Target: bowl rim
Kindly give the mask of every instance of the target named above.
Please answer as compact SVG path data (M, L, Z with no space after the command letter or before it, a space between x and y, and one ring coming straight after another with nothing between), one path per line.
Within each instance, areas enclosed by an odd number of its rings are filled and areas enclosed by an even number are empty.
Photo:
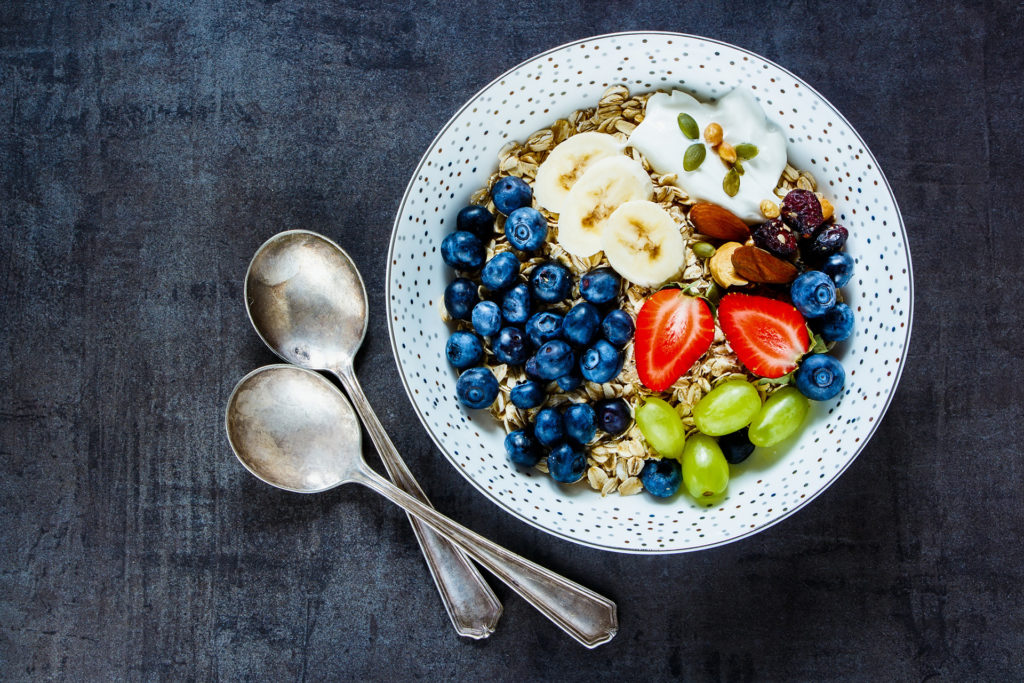
M901 211L889 182L873 153L860 134L839 110L809 83L781 65L748 49L720 40L681 32L636 30L601 34L567 42L539 53L519 63L492 79L467 100L448 120L430 142L410 178L395 215L387 255L385 293L389 337L393 358L407 396L418 418L434 444L457 471L488 500L515 518L554 537L576 544L600 550L633 555L668 555L701 551L730 544L757 534L792 516L831 487L859 456L875 434L886 415L899 386L909 349L914 317L914 282L910 247ZM669 36L706 42L736 50L769 64L796 80L810 91L844 123L848 126L878 172L894 208L903 240L908 279L908 316L901 356L903 360L897 367L891 389L871 429L842 467L815 492L784 513L760 525L730 538L685 548L626 548L602 544L573 537L550 528L517 512L458 467L432 429L413 398L412 388L400 362L392 309L392 264L399 226L414 185L435 146L458 118L485 92L515 71L552 54L583 43L628 36L653 36Z

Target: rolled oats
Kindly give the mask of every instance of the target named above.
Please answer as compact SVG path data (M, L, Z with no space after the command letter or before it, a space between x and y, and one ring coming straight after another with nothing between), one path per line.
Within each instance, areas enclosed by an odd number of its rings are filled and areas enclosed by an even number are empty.
M619 485L619 494L623 496L633 495L640 492L643 488L641 481L636 477L629 477Z
M601 491L602 497L606 496L616 490L619 484L619 480L615 477L608 477L602 486Z

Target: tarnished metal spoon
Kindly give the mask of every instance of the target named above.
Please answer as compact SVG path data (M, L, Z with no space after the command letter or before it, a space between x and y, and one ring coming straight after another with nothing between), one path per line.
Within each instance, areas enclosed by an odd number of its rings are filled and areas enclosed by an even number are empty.
M367 297L362 277L350 257L332 240L310 231L294 230L276 234L261 246L252 259L245 278L245 299L249 317L256 331L270 349L286 361L308 369L328 371L338 377L359 414L392 480L397 486L426 505L431 505L393 444L368 401L354 372L353 361L365 335L368 317ZM460 551L415 518L409 518L451 621L461 636L484 639L492 633L502 612L501 604L479 572Z
M614 602L521 557L454 522L373 472L362 458L360 433L351 406L342 393L322 375L290 365L273 365L256 370L240 380L229 398L226 413L226 427L229 441L240 462L261 480L283 489L305 493L321 492L344 483L359 483L382 494L430 526L442 536L457 545L582 644L592 648L610 640L617 633L617 610Z

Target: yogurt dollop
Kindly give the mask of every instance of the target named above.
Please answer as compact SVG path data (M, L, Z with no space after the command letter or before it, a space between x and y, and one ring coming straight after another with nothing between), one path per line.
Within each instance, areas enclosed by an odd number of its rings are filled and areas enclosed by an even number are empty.
M787 163L786 139L779 127L769 121L754 97L745 90L735 89L714 103L703 103L682 91L673 91L671 95L657 93L648 100L644 118L630 136L628 144L644 155L658 174L677 174L675 184L695 200L711 202L726 208L748 223L761 222L760 201L774 198L773 192ZM737 194L730 197L723 188L723 180L729 168L703 139L691 140L681 132L677 119L680 113L691 115L702 133L708 124L715 122L723 127L723 141L735 146L745 143L755 144L759 150L755 158L741 161L744 170ZM686 149L697 142L706 146L706 158L698 168L692 171L684 171L683 162Z

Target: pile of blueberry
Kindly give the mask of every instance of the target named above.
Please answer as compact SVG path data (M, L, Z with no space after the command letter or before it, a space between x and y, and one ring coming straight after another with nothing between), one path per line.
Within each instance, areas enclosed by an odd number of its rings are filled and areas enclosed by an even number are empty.
M444 304L450 317L469 322L473 329L453 332L446 345L446 358L461 374L456 385L457 400L474 410L491 406L500 389L492 372L483 365L486 344L498 362L525 368L526 379L509 392L512 403L522 409L540 408L547 399L549 390L568 392L580 386L584 380L601 384L617 378L623 366L622 348L631 340L635 329L631 315L616 307L621 280L613 270L601 267L582 275L578 286L582 299L563 315L549 309L570 299L575 281L569 269L552 259L538 264L523 278L520 255L527 259L547 242L547 221L532 205L532 188L518 177L506 176L494 183L491 196L496 209L505 216L504 234L515 251L503 251L486 260L487 245L494 236L495 217L483 206L469 205L457 215L456 230L445 237L440 250L444 262L458 273L456 278L444 291ZM585 404L570 404L563 416L553 409L541 410L532 428L511 433L505 441L510 461L530 467L538 462L545 447L551 449L548 464L552 478L562 482L578 481L587 465L582 446L594 438L597 424L619 427L623 410L627 420L618 433L628 428L629 406L623 401L594 408Z
M560 483L574 483L583 477L587 468L587 459L584 447L596 437L598 428L612 436L624 433L632 423L631 411L627 402L620 398L597 401L593 407L585 403L569 403L561 410L554 408L544 408L537 413L532 424L526 428L510 432L506 437L504 443L509 460L515 464L530 467L536 465L547 448L548 452L547 463L550 476Z
M842 250L850 233L844 226L824 220L821 205L816 195L809 190L797 189L789 192L783 200L780 217L772 219L754 229L752 236L756 245L783 259L797 258L806 269L791 283L790 296L793 304L809 322L812 330L825 342L842 342L851 335L854 327L854 314L847 304L838 301L838 288L845 286L852 277L854 264L853 258ZM802 362L795 376L797 388L810 399L820 401L829 400L840 393L845 383L845 372L839 361L827 354L818 353L807 356Z

